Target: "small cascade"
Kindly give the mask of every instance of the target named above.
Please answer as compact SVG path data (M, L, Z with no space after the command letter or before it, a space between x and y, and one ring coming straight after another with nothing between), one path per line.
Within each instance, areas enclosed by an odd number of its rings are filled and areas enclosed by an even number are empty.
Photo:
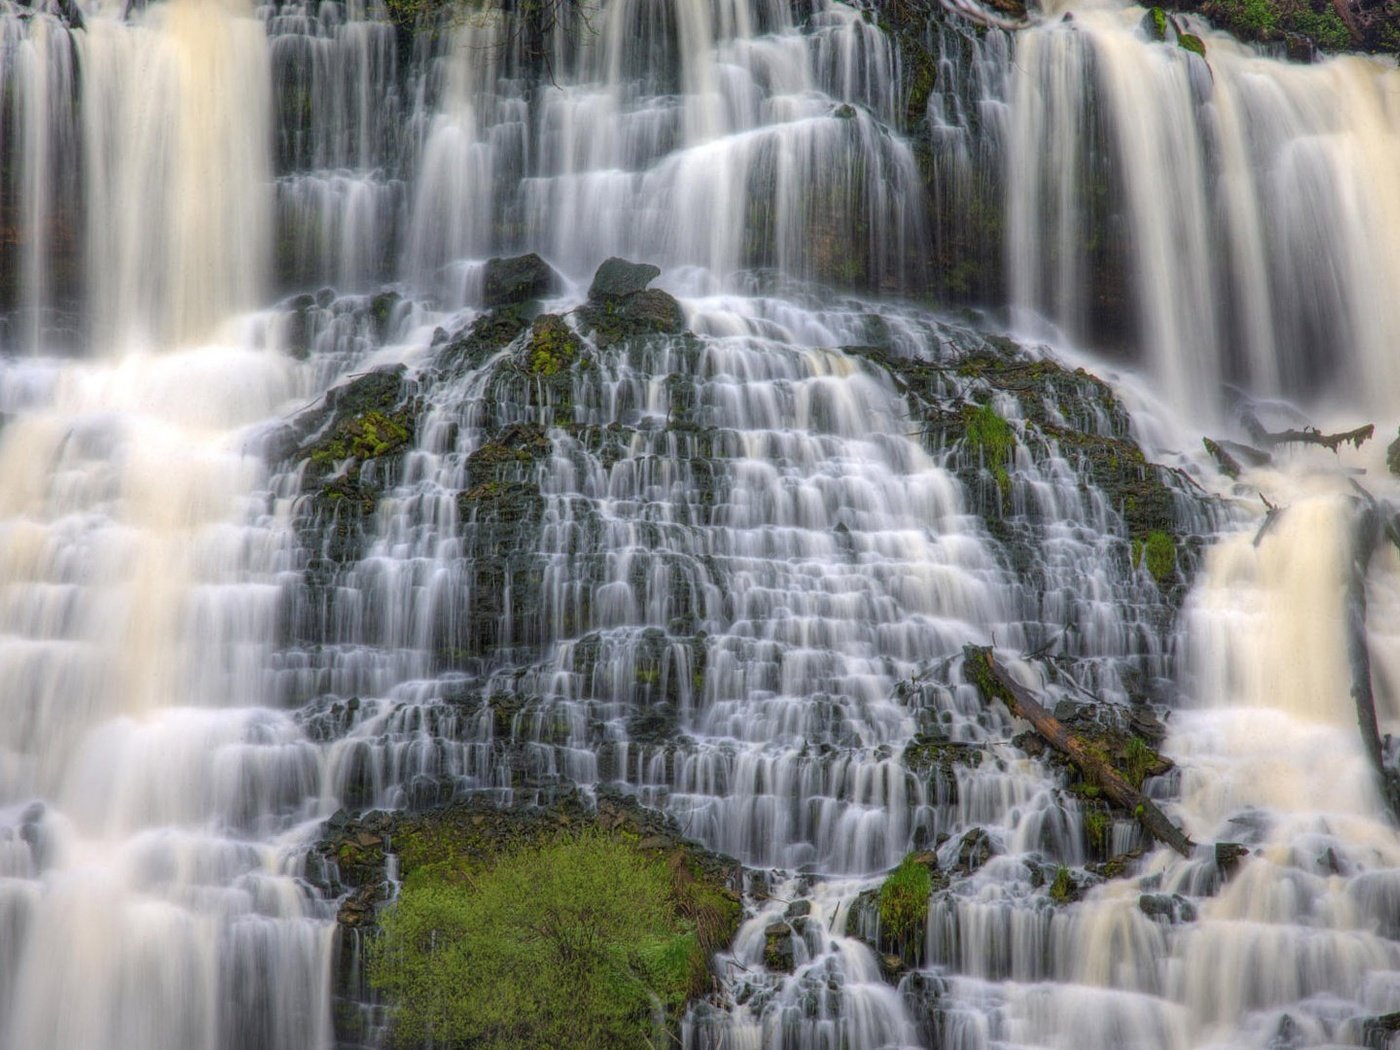
M1176 43L1186 28L1174 17L1153 41L1149 18L1140 8L1088 7L1019 35L1005 96L1012 114L1007 142L1009 256L1012 304L1050 317L1072 335L1130 347L1167 384L1177 404L1210 404L1224 382L1261 394L1354 396L1369 390L1364 410L1383 411L1393 402L1395 318L1388 306L1400 284L1394 231L1400 219L1392 186L1400 143L1400 121L1392 101L1399 74L1392 65L1348 56L1310 65L1277 62L1192 23L1190 31L1205 33L1206 59Z

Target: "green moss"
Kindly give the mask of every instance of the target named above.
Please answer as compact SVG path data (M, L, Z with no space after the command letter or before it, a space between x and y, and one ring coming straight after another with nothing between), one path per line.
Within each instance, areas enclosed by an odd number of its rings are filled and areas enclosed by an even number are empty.
M1148 774L1161 763L1162 759L1141 737L1132 736L1123 749L1123 771L1128 780L1136 787L1140 787Z
M1199 36L1187 33L1181 33L1178 37L1178 46L1203 58L1205 57L1206 53L1204 42Z
M1346 50L1359 43L1331 4L1314 5L1306 0L1206 0L1199 10L1213 23L1244 39L1265 42L1305 38L1324 50Z
M1095 806L1085 810L1082 815L1082 819L1086 837L1091 847L1102 850L1107 848L1112 825L1111 817L1101 808Z
M1151 7L1149 11L1152 35L1159 41L1165 41L1167 37L1168 20L1165 11L1159 7Z
M708 905L683 861L679 867L689 881L677 879L677 867L663 855L643 852L628 842L594 831L542 846L523 846L484 864L474 864L449 850L431 851L448 858L410 869L399 900L383 914L382 933L369 948L369 980L391 1003L393 1038L398 1045L472 1046L475 1050L529 1050L556 1046L645 1047L667 1037L656 1029L653 1006L659 1005L670 1022L678 1018L686 1003L708 984L706 948L695 911Z
M1010 424L1004 419L988 404L966 406L963 411L965 439L969 448L979 453L996 480L1000 491L1004 496L1010 487L1010 478L1006 468L1015 446L1015 436Z
M914 854L910 854L898 865L881 886L878 897L878 908L883 938L904 945L917 938L926 920L930 895L934 889L932 875L927 865Z
M362 461L389 454L408 443L412 434L404 423L377 409L338 422L330 436L311 450L310 459L314 466L329 467L340 461L351 458Z
M1166 582L1174 573L1176 565L1176 545L1171 536L1161 530L1152 530L1145 538L1132 540L1133 564L1143 564L1158 584Z
M1057 870L1055 877L1048 891L1052 900L1059 904L1066 904L1075 898L1075 885L1067 868L1061 865Z
M537 376L552 377L569 368L579 356L582 344L564 321L556 315L543 315L534 322L526 349L526 368L529 373Z

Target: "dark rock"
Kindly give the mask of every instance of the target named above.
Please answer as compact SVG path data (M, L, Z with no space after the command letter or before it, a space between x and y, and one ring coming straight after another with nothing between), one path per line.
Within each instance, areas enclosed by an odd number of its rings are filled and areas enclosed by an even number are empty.
M453 370L469 370L479 368L493 355L512 343L529 327L529 320L518 307L507 307L491 311L475 320L466 330L447 340L438 353L435 362L438 368Z
M1162 919L1170 923L1189 922L1194 921L1197 916L1196 908L1190 900L1178 894L1142 894L1139 899L1139 907L1144 914L1155 919Z
M971 874L986 864L995 853L993 842L984 829L977 827L966 833L960 843L955 864L957 870L963 874Z
M1389 471L1393 474L1400 476L1400 434L1398 434L1396 439L1391 442L1387 448L1386 461Z
M799 900L791 903L784 912L784 917L790 920L807 917L811 912L811 905L810 901L804 900Z
M1244 858L1250 853L1249 848L1242 844L1227 842L1221 842L1214 845L1214 862L1224 876L1228 878L1235 874Z
M599 347L606 347L617 341L631 337L655 334L677 334L685 331L685 317L683 309L674 297L658 289L646 289L619 299L610 298L592 301L578 312L585 331L591 335Z
M1400 1033L1400 1011L1366 1019L1362 1024L1362 1033L1363 1045L1370 1050L1386 1050L1392 1045L1392 1037Z
M765 930L765 941L763 959L766 968L776 973L792 973L795 966L795 956L793 946L793 930L786 922L780 922L769 925Z
M652 264L630 262L616 257L610 257L598 269L588 291L588 299L594 300L620 299L645 290L650 282L660 275L660 269Z
M486 265L484 279L484 303L488 308L522 303L544 296L557 288L559 284L557 273L535 253L522 256L490 259Z

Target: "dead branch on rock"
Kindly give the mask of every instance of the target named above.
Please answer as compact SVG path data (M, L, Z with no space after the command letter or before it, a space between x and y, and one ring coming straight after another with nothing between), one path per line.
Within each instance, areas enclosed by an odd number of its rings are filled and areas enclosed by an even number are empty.
M1024 686L1011 677L997 661L989 647L964 646L965 673L987 699L1001 700L1016 717L1024 718L1049 745L1069 759L1085 777L1100 787L1108 798L1134 815L1139 822L1154 838L1189 858L1196 845L1153 802L1138 790L1102 755L1069 730Z
M1345 432L1326 434L1312 427L1274 432L1268 432L1253 414L1246 413L1242 420L1242 425L1256 443L1270 447L1288 444L1311 444L1320 445L1336 453L1342 445L1350 444L1357 448L1374 435L1374 424L1367 424Z

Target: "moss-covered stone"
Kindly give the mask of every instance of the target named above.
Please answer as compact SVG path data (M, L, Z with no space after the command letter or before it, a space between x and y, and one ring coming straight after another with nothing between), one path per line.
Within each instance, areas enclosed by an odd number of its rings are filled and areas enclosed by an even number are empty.
M451 371L478 369L492 356L511 344L528 328L530 323L525 311L519 307L506 307L488 312L475 320L467 329L445 343L436 355L435 362L438 368Z
M1186 33L1179 33L1177 40L1178 46L1182 49L1204 58L1207 54L1204 42L1198 35Z
M588 292L588 299L596 300L620 299L645 290L650 282L660 275L661 269L651 264L630 262L613 256L598 267Z
M1388 49L1388 33L1400 28L1400 8L1393 4L1372 4L1353 7L1350 26L1329 0L1185 0L1170 6L1202 14L1216 26L1246 41L1282 45L1290 57L1307 59L1316 50L1330 51L1357 50L1383 51Z
M548 294L558 286L559 280L552 268L535 253L507 258L492 258L486 265L483 281L484 304L490 308L521 304Z
M624 339L655 334L679 334L685 330L685 317L683 309L674 297L659 289L646 289L621 298L590 302L578 311L583 330L602 348Z
M549 378L564 372L578 360L582 351L582 343L563 319L556 315L543 315L535 320L523 352L523 366L529 374Z

